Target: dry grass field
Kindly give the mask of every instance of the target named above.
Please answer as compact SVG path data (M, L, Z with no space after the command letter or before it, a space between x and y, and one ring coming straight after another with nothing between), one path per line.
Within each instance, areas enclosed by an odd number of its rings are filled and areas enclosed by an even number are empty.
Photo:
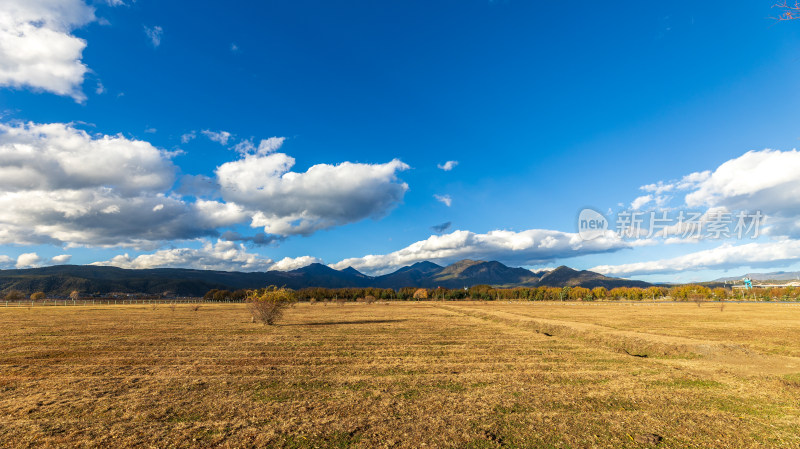
M779 304L713 304L513 303L414 302L363 304L301 304L291 309L277 326L253 324L243 304L188 306L115 306L0 308L0 446L9 447L409 447L551 447L555 448L610 447L800 447L800 306Z

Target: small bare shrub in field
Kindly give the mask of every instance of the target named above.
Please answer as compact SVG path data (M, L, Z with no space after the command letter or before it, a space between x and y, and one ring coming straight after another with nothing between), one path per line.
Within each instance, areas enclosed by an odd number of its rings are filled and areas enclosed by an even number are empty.
M190 310L197 312L201 307L201 305L196 303L197 304L194 304L190 305Z
M366 297L365 295L364 302L367 304L373 304L376 300L376 298L375 297L371 295L367 295Z
M80 293L76 290L75 290L70 293L69 298L74 301L78 300L80 297Z
M247 302L254 322L257 320L266 325L272 325L280 318L285 310L296 302L297 298L295 293L289 289L272 286L268 288L248 291L247 298Z
M40 291L32 294L31 293L30 299L33 301L37 301L44 300L46 297L45 293Z
M694 301L697 305L699 308L704 301L705 303L706 298L702 295L698 294L690 294L689 296L689 300Z
M169 307L172 313L173 312L176 310L176 304L177 303L173 302L169 305Z

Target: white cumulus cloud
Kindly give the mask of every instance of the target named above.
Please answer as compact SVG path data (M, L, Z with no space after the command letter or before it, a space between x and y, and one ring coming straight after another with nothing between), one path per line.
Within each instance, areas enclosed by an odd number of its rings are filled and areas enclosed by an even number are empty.
M447 161L443 164L438 164L437 167L442 170L445 171L450 171L458 165L458 161L450 160L448 161Z
M434 198L448 207L451 207L452 203L452 198L448 195L444 194L446 195L433 194Z
M17 258L15 266L17 268L27 268L40 266L43 260L37 253L33 252L27 253L20 254Z
M143 141L130 140L120 135L95 137L70 125L61 123L49 124L22 123L18 124L0 124L0 188L4 191L77 189L100 186L111 188L125 195L135 195L143 191L163 191L171 186L175 170L166 153Z
M723 209L731 212L744 211L751 213L759 211L768 217L766 232L772 236L795 237L800 236L800 183L798 175L800 171L800 154L797 150L785 151L766 149L759 151L750 151L738 157L725 162L715 169L688 174L678 181L662 182L643 186L642 190L657 193L670 191L677 192L685 192L684 206L695 210L712 209Z
M199 213L196 206L166 193L174 182L176 168L170 159L170 154L143 141L131 140L122 136L93 136L68 124L0 123L0 244L32 244L43 243L99 246L127 245L144 247L157 241L195 237L213 234L214 230L208 227L209 218Z
M154 48L160 47L163 35L163 31L162 27L158 26L149 27L145 25L144 30L147 37L150 41Z
M407 165L397 159L383 164L368 164L345 162L337 165L321 164L312 166L305 172L290 171L296 160L285 153L273 153L266 154L247 154L239 160L221 165L216 170L217 179L224 199L254 213L251 223L252 227L263 227L266 233L279 235L310 234L318 230L350 223L371 217L381 217L402 200L408 186L397 179L397 172L407 169Z
M51 258L51 260L50 260L52 264L64 264L68 263L71 259L72 256L67 254L61 254L63 255L58 255Z
M268 269L272 271L289 271L305 267L313 263L323 263L323 260L310 256L301 256L293 258L286 257L277 262Z
M731 209L746 208L768 209L772 211L788 206L792 208L793 212L797 212L800 205L800 184L798 176L800 172L800 153L796 150L788 151L765 150L761 151L751 151L735 159L730 160L722 164L707 177L695 185L694 191L686 195L686 202L689 207L709 206L725 206Z
M276 151L282 146L285 139L284 137L272 137L270 138L261 140L258 146L255 145L252 139L246 139L241 141L231 148L242 155L256 155L263 156Z
M643 195L645 196L640 196L635 199L634 200L631 204L631 209L636 210L640 209L640 208L653 200L653 196L651 195Z
M190 131L192 132L185 133L181 135L181 142L185 144L196 138L196 132L194 131Z
M265 155L276 151L281 148L285 140L285 137L269 137L271 138L261 140L258 147L257 152L260 155Z
M201 133L211 140L218 143L222 145L227 145L229 140L232 136L230 132L224 131L220 131L202 130Z
M89 70L81 60L86 41L71 34L74 29L79 28L95 20L94 10L81 0L4 0L0 9L0 86L25 87L71 97L80 102L86 98L81 89L85 73Z

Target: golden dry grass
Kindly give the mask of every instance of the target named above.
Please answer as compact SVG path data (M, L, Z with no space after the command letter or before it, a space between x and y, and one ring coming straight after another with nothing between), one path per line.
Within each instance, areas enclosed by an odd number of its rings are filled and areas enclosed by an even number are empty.
M800 307L775 304L728 304L722 312L711 305L668 305L416 302L336 305L302 304L288 311L284 320L272 327L252 323L244 305L204 305L196 312L188 306L116 306L0 308L0 445L12 447L70 446L93 447L474 447L800 447L800 363L797 339ZM664 437L658 446L645 441L650 433Z

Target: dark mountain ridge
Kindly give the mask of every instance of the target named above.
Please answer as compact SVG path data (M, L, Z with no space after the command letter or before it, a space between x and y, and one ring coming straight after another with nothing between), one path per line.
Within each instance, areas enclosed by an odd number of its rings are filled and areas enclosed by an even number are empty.
M546 272L538 279L537 286L541 286L562 287L567 286L572 287L577 286L593 288L596 287L604 287L608 289L619 287L640 287L645 288L653 285L646 282L607 277L592 271L585 270L579 271L573 269L566 266L561 266L551 271Z
M307 287L341 288L348 287L375 287L396 289L407 287L436 288L461 288L484 284L500 287L571 286L595 287L602 286L609 288L624 286L645 287L651 285L644 282L607 277L590 271L579 271L563 266L551 271L535 272L522 268L509 267L497 261L463 260L445 267L426 261L401 268L394 272L379 276L368 276L351 267L339 270L317 263L291 271L235 272L174 268L131 269L103 266L66 265L24 269L0 270L0 293L4 294L14 289L27 293L43 291L49 295L67 295L74 289L86 294L106 295L116 293L166 294L172 296L201 296L211 289L237 290L275 285L296 289Z

